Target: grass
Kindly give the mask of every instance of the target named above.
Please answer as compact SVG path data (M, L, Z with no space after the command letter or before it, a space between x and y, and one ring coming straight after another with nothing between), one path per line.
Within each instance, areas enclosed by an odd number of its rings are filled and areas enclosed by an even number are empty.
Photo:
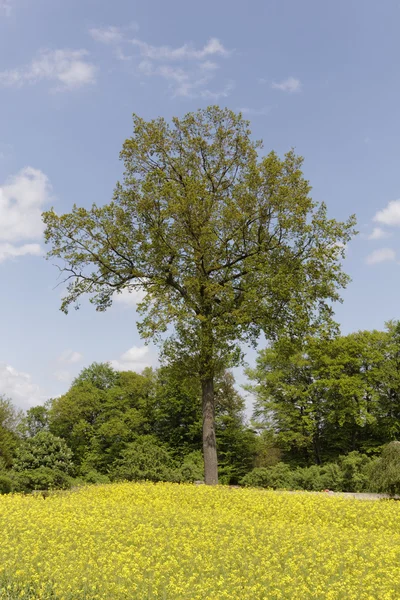
M364 501L306 493L294 494L257 490L171 484L123 483L88 487L69 493L56 493L46 498L39 496L0 496L0 599L115 600L185 599L190 600L220 600L303 599L388 600L400 598L400 503L388 501Z

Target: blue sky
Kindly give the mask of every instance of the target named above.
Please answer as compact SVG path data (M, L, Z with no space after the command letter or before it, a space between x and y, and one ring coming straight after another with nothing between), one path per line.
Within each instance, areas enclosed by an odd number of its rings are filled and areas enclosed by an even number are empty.
M313 199L327 202L330 216L341 219L356 212L360 234L349 246L345 269L353 279L335 312L344 334L359 329L383 328L385 320L400 318L400 171L399 167L400 111L399 29L400 2L389 0L338 0L329 3L318 0L222 0L197 3L180 0L135 0L0 0L0 342L0 391L24 408L64 392L80 369L94 361L111 361L118 368L140 369L158 362L155 348L144 348L136 329L135 297L123 297L106 313L97 313L89 305L66 316L59 311L61 289L57 287L57 270L45 260L40 213L53 205L58 212L68 212L74 203L85 206L109 201L123 169L118 157L124 139L130 136L132 111L147 119L163 115L166 119L215 103L243 112L251 121L254 137L263 139L266 152L274 148L280 155L292 147L305 158L304 171L313 186Z

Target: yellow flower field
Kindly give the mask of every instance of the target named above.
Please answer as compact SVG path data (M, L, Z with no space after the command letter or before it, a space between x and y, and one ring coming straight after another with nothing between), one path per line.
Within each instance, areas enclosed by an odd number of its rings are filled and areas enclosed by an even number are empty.
M30 598L62 600L127 599L249 600L266 599L355 599L387 600L400 598L400 504L393 501L363 501L305 493L293 494L257 490L171 484L125 483L87 487L75 492L55 494L45 499L39 496L0 496L0 599Z

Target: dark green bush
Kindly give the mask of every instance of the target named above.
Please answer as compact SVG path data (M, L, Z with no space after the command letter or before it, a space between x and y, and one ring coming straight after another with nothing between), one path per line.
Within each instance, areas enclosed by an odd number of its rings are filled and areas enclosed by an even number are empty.
M343 491L343 473L340 468L338 464L334 463L328 463L320 467L321 471L322 489L326 489L331 490L337 492Z
M372 459L368 456L355 451L345 455L338 457L338 464L342 474L342 491L347 492L365 492L370 491L369 486L369 470L371 466Z
M59 471L69 475L73 474L74 466L72 460L72 453L64 440L46 431L42 431L33 437L23 440L16 452L16 456L13 465L13 469L17 472L23 472L31 470L36 470L42 467L51 470Z
M99 472L93 469L92 470L88 470L85 474L81 475L80 480L84 483L97 484L101 484L110 483L110 478L106 475Z
M1 473L3 474L0 474L0 494L6 494L10 493L15 490L14 489L14 483L12 479L9 475L5 474Z
M384 447L380 458L374 461L370 468L369 479L371 488L379 492L387 493L393 496L400 494L400 441L394 441L384 446Z
M113 480L120 480L137 481L141 480L158 481L177 481L181 480L181 476L169 450L157 440L154 436L147 435L138 437L134 442L129 443L121 454L121 457L114 462L110 471L110 475Z
M73 483L73 479L64 472L46 467L43 466L36 469L15 472L13 476L15 483L16 491L19 491L27 493L37 490L69 489Z
M203 457L201 451L195 451L190 453L184 457L183 462L180 468L181 477L182 481L187 482L191 482L199 480L204 480L204 462Z
M330 463L321 466L315 465L293 469L286 463L279 463L274 466L254 469L241 479L241 485L256 487L290 489L313 491L320 491L327 489L338 492L342 491L355 492L369 491L369 471L373 460L365 455L358 452L352 452L347 455L339 457L338 463Z
M293 472L290 467L290 466L281 462L273 466L269 467L263 467L255 468L241 479L240 484L249 487L258 487L278 489L293 489L294 485Z
M294 489L297 489L311 491L322 491L325 487L321 467L316 465L311 465L313 466L302 468L298 467L292 474L293 484Z

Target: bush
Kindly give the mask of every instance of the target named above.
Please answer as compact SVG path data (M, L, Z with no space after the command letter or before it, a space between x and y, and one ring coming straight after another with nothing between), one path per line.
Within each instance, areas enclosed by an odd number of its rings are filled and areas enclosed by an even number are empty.
M357 492L367 491L369 487L369 471L371 467L372 461L369 457L358 452L352 452L347 455L339 457L339 463L330 463L321 466L315 465L308 467L298 467L292 470L288 464L280 463L274 466L254 469L240 480L241 485L256 487L306 490L311 491L319 491L329 489L338 492L342 491Z
M110 483L110 478L106 475L99 472L93 469L88 471L85 474L81 475L80 479L85 483L96 484L101 484Z
M16 457L14 461L13 468L16 472L24 472L41 468L58 471L68 475L72 474L74 467L72 460L72 452L69 448L64 440L46 431L42 431L33 437L23 440L16 453Z
M113 480L120 480L137 481L141 480L158 481L179 481L181 476L171 455L168 449L163 445L154 436L148 435L138 437L134 442L129 443L122 453L120 458L115 461L110 471L110 475Z
M14 489L14 484L12 478L6 474L0 474L0 494L6 494L10 493L15 490Z
M340 468L338 464L334 463L328 463L322 466L321 469L322 489L328 489L337 492L343 491L343 473Z
M372 460L369 456L355 451L343 456L339 456L338 460L338 464L342 474L342 491L347 492L364 492L369 491L369 471L371 466Z
M183 462L180 468L181 480L185 482L191 482L200 480L204 480L204 462L203 457L201 451L194 451L184 457Z
M240 484L249 487L258 487L278 489L292 489L294 485L293 471L291 470L290 466L281 462L274 466L268 467L263 467L255 468L241 479Z
M38 467L40 468L17 472L14 474L16 491L26 492L31 492L37 490L69 489L73 483L73 479L64 472L46 467Z
M293 485L295 489L305 490L310 491L320 491L325 488L321 467L316 465L311 465L313 466L303 468L299 467L293 472Z
M387 493L392 496L400 494L400 441L394 441L383 447L381 457L374 462L370 469L370 484L372 488L379 492Z

